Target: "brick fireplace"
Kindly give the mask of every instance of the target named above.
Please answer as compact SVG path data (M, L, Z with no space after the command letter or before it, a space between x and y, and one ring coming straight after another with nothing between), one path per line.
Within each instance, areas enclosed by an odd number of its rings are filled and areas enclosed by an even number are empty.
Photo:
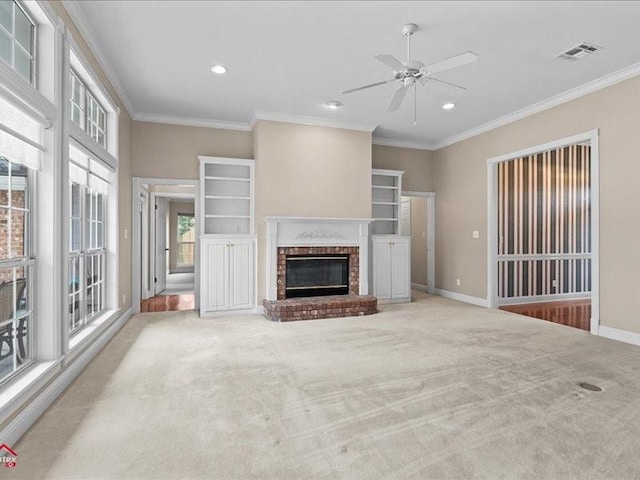
M275 321L284 321L372 314L376 312L376 298L368 296L368 226L371 219L310 218L288 217L267 217L267 263L266 274L267 294L263 304L266 316ZM320 264L324 258L340 264L342 258L348 261L348 269L342 276L334 271L320 274L315 284L310 280L298 278L295 284L287 280L287 264L308 259ZM298 276L305 272L304 268L294 272ZM313 269L313 262L309 262L309 269ZM289 268L290 276L293 269Z

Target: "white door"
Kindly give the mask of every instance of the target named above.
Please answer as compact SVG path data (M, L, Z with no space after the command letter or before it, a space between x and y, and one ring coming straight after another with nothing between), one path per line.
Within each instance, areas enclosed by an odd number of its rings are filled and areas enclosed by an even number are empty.
M234 239L230 240L229 255L230 283L230 290L229 309L245 309L254 307L253 294L253 274L254 254L253 241L244 239Z
M166 289L167 259L167 237L166 233L167 229L168 201L163 198L156 198L155 213L155 273L154 271L155 283L154 292L156 295Z
M394 240L391 249L391 262L392 266L391 277L391 298L403 298L410 297L410 243L408 239L403 240Z
M381 240L372 242L373 272L373 295L379 298L384 299L391 298L391 246L389 240Z
M202 258L204 265L202 269L201 308L202 311L214 311L225 310L228 308L229 288L229 250L228 241L202 241Z

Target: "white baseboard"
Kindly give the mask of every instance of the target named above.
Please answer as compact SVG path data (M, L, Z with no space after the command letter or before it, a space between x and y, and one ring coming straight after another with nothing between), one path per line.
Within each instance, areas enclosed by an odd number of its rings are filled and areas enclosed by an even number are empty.
M428 292L428 288L426 285L415 283L411 283L411 288L419 291Z
M640 333L630 332L625 330L617 329L612 327L600 326L598 330L598 335L607 338L618 341L635 345L640 346Z
M377 303L379 304L377 305L393 304L406 303L410 303L411 301L411 297L401 297L399 298L392 298L394 299L386 298L378 298Z
M482 298L445 290L441 289L435 289L435 293L443 297L475 305L486 308L489 308L489 303L486 298Z
M128 309L92 344L83 352L66 368L38 395L29 402L22 410L0 433L1 442L11 445L15 444L56 399L60 396L69 385L88 364L113 337L128 320L131 316L131 309Z
M499 306L533 303L542 303L571 300L586 299L591 298L591 292L585 293L570 293L560 294L544 295L520 297L498 299Z

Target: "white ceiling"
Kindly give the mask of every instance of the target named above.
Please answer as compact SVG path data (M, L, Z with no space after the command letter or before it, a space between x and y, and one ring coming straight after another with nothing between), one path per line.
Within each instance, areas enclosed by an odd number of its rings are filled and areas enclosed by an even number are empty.
M440 144L450 138L640 62L640 2L374 2L370 1L336 2L73 1L65 2L136 118L163 116L216 121L248 125L256 111L277 112L378 126L373 136L426 145ZM417 23L420 29L412 38L412 57L428 64L468 50L478 54L478 63L436 75L440 78L469 88L452 112L440 109L445 98L427 85L418 90L418 125L413 125L413 98L409 94L398 112L385 112L395 86L389 85L341 96L343 90L390 78L390 69L373 58L378 53L390 53L404 61L407 45L399 29L407 22ZM604 47L601 51L580 61L563 61L555 55L583 41ZM345 103L340 111L328 111L322 103L335 99ZM224 76L213 75L209 69L214 64L224 64L230 71Z

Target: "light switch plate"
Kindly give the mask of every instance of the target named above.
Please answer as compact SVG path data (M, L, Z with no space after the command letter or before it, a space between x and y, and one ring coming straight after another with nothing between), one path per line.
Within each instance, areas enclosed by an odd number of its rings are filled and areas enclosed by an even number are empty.
M479 238L479 231L475 230L472 233L472 237L475 238Z

